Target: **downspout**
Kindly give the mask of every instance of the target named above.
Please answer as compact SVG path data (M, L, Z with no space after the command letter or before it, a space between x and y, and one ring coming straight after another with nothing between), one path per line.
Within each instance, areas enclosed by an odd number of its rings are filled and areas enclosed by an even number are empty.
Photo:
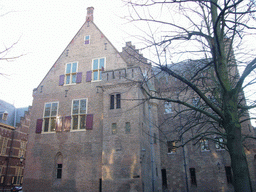
M151 179L152 185L152 192L156 191L154 189L155 185L154 187L155 180L154 175L154 152L153 139L152 130L151 115L151 105L150 103L148 107L149 113L149 126L150 142L150 149L151 163L151 167L152 181Z
M185 171L185 175L186 185L187 192L189 192L188 181L187 171L186 158L184 146L183 143L184 145L183 136L182 134L181 139L183 154L183 163ZM180 114L179 115L180 126L182 126L182 124ZM178 107L180 113L180 104L178 104Z

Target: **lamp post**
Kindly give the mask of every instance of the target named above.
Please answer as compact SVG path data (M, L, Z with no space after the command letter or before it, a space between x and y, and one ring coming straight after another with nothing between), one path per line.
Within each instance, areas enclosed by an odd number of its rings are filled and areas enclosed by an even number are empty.
M22 164L25 159L23 156L23 154L20 158L20 163Z

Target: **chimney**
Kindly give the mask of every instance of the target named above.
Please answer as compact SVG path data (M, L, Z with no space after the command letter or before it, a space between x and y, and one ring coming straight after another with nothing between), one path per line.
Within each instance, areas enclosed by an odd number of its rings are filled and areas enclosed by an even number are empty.
M93 20L93 13L94 7L88 7L87 10L86 22L94 21Z

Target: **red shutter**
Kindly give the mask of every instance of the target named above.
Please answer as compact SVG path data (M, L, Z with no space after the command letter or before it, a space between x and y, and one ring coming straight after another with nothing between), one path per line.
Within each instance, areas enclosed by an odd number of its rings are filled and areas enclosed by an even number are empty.
M86 76L86 82L91 82L92 78L92 71L87 71Z
M57 118L56 127L56 131L58 132L62 131L62 118L61 116L58 120Z
M59 86L63 86L64 84L65 75L60 75L59 78Z
M43 119L37 119L36 128L36 133L41 133L42 131L42 129Z
M87 114L86 121L86 129L88 130L92 130L93 128L93 114Z
M71 127L71 116L65 116L65 122L64 127L64 131L69 131Z
M76 83L81 83L82 81L82 72L78 72L76 78Z

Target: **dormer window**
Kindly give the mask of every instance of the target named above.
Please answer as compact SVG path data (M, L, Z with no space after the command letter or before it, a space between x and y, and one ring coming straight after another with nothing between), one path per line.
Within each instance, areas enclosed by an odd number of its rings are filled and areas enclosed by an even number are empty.
M0 118L2 116L1 120L2 119L4 121L6 121L8 117L8 113L9 112L5 111L1 114Z
M75 84L76 82L77 74L77 70L78 66L77 62L72 62L74 63L70 63L66 64L65 77L65 84Z

